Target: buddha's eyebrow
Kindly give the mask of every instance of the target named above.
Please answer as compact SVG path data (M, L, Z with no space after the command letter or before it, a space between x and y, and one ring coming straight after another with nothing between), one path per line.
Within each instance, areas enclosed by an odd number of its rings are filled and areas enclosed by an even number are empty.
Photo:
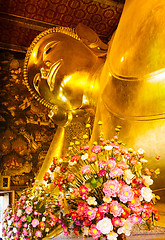
M43 60L44 60L46 56L50 51L53 47L60 43L60 41L52 41L48 43L44 48L43 56Z

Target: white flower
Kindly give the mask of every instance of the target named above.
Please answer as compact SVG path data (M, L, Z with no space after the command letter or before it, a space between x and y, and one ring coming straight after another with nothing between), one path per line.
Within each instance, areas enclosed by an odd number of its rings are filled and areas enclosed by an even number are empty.
M17 211L17 215L19 218L22 214L22 211L23 210L19 209Z
M111 222L111 219L110 219L106 217L107 218L104 218L97 223L96 228L101 231L102 234L109 234L111 230L112 231L113 230L113 226Z
M118 234L113 231L112 231L107 235L107 239L110 240L117 240Z
M58 161L59 163L63 162L63 159L61 157Z
M109 145L105 146L104 145L104 149L109 151L113 149L113 146Z
M73 166L74 165L78 163L76 161L70 162L72 161L69 161L69 165Z
M123 233L127 236L130 236L131 232L131 231L133 224L131 224L129 220L126 220L124 224L124 226L123 226L119 228L118 228L117 232L119 235Z
M142 163L147 163L149 161L143 158L141 158L140 161Z
M152 190L151 189L147 187L143 187L141 190L141 194L145 201L150 202L153 197Z
M83 230L83 234L86 236L90 235L89 234L89 228L88 227L84 227Z
M5 223L3 223L3 227L6 228L7 224Z
M89 205L97 205L97 202L95 197L88 197L87 202Z
M144 184L148 186L148 185L152 185L153 183L153 179L152 181L151 176L145 176L147 175L143 176L144 179L144 181L145 179Z
M42 220L43 222L47 220L46 219L45 217L42 217Z
M50 232L48 231L51 229L47 228L45 230L46 232Z
M17 228L15 226L13 229L14 234L15 233L17 232Z
M57 166L54 171L55 173L59 173L60 172L60 168L61 167Z
M141 155L142 155L146 152L141 148L136 152L139 153Z
M127 184L129 184L133 181L132 180L134 177L135 176L130 169L128 169L124 171L124 178Z
M110 203L112 200L112 198L108 196L104 196L103 201L107 203Z
M12 222L11 220L8 220L8 224L9 226L13 223Z
M80 157L82 158L80 159L84 160L88 159L88 153L86 153Z

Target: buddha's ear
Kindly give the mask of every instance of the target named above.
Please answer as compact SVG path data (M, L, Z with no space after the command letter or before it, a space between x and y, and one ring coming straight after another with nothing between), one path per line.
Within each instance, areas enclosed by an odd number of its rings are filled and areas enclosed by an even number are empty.
M105 56L107 52L108 47L107 44L103 43L102 41L96 33L97 32L93 31L90 27L83 25L85 24L79 23L75 29L82 42L90 48L93 53L99 57Z

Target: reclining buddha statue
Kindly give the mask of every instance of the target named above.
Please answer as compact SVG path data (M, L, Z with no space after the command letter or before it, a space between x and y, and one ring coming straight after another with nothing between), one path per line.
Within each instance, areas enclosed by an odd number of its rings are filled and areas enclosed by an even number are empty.
M161 174L156 183L156 188L164 188L165 155L165 23L164 19L165 9L165 4L164 0L126 0L122 15L118 26L111 40L107 45L102 42L93 30L81 24L74 30L67 28L60 27L49 29L42 33L34 40L27 53L25 61L24 76L26 84L29 90L35 98L50 109L50 116L60 128L56 130L60 141L57 141L57 137L53 140L51 149L54 143L57 147L61 141L64 127L74 120L77 116L85 114L92 109L95 111L95 119L92 136L92 141L97 139L99 135L97 125L98 121L102 121L103 132L106 138L111 138L115 133L114 129L118 124L122 127L120 138L127 146L136 149L143 148L145 151L145 158L148 159L148 164L154 168L159 167L161 170ZM40 171L38 179L41 180L45 172L51 164L50 157L54 152L50 150L49 160L46 158ZM160 159L156 160L155 155L160 155Z

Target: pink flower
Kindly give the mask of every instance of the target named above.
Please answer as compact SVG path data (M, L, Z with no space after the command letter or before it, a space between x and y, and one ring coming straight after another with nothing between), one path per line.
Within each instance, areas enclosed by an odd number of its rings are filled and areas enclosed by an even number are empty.
M117 201L112 201L112 203L110 205L110 213L113 214L114 217L121 216L122 212L124 211L122 207L121 207Z
M97 229L95 225L93 224L92 224L90 229L89 230L89 235L91 236L96 240L100 237L101 233L101 231Z
M111 197L111 196L116 197L116 196L119 191L120 186L119 182L115 179L116 180L109 180L103 184L103 191L105 195Z
M27 228L23 228L23 235L27 235L28 233L26 229Z
M12 231L10 231L7 233L7 237L10 237L12 233Z
M133 212L137 214L141 214L141 213L143 210L144 209L142 205L136 206L131 205L131 207L129 204L129 207Z
M97 208L90 208L90 206L87 210L86 215L87 216L89 221L93 221L91 220L95 219L97 211Z
M80 195L83 195L88 193L88 188L84 185L80 185L79 190Z
M67 177L68 182L72 182L74 180L75 176L73 173L69 173Z
M35 233L36 237L42 238L40 237L42 236L40 231L38 231L40 230L36 231L36 235Z
M26 223L22 226L25 228L27 228L27 223Z
M76 163L79 159L79 155L75 155L71 158L70 163Z
M105 203L99 206L99 211L105 213L107 213L109 210L109 204L107 203Z
M115 168L116 164L115 158L110 158L107 162L107 166L110 170L111 169Z
M87 204L82 202L80 202L78 203L77 212L79 216L82 216L84 214L85 214L87 208Z
M121 202L125 203L129 201L133 201L132 200L134 196L134 193L131 188L131 187L127 185L123 185L125 186L122 186L118 194L118 196Z
M40 214L35 210L34 213L35 216Z
M98 164L101 168L106 168L107 166L107 161L99 161Z
M22 216L21 219L22 222L26 222L27 219L26 216Z
M25 213L29 214L27 215L31 214L31 213L33 210L34 209L30 206L29 206L25 209Z
M118 167L122 169L128 169L130 167L123 161L121 161L117 163L117 167Z
M130 216L128 217L130 218L128 218L132 224L140 224L142 221L141 217L139 215L133 214Z
M64 236L68 236L69 234L69 233L66 227L64 226L63 228Z
M18 221L17 224L17 228L21 228L21 226L22 222L20 221Z
M117 227L120 226L121 222L120 218L116 217L114 217L113 216L112 221L113 226Z
M73 197L76 198L79 194L79 189L77 188L75 188L72 193Z
M16 215L14 220L17 221L19 220L19 217L17 216Z
M149 219L150 215L148 212L143 212L142 214L142 218L146 220L147 219Z
M86 146L82 146L81 145L80 150L88 150L89 149L89 145L84 145Z
M96 216L96 220L99 221L102 219L103 219L104 215L104 213L99 211L97 211Z
M106 170L105 169L101 169L97 174L99 175L97 176L101 176L100 177L105 175L106 174Z
M35 227L39 225L39 220L37 219L33 219L31 224L32 224L33 227Z
M134 197L130 203L129 201L129 207L133 206L134 207L138 206L142 203L141 202L139 198L134 196Z
M123 170L117 167L113 169L110 171L110 177L117 177L122 175L123 171Z
M91 152L97 153L101 152L101 146L97 145L94 145L91 150L93 151Z
M14 222L13 225L15 228L17 226L17 222Z
M96 160L96 156L91 154L89 159L88 160L89 163L95 162Z
M81 168L81 171L84 175L86 173L90 173L91 169L90 165L86 165Z
M83 194L82 197L82 199L86 201L88 198L89 197L85 194Z

